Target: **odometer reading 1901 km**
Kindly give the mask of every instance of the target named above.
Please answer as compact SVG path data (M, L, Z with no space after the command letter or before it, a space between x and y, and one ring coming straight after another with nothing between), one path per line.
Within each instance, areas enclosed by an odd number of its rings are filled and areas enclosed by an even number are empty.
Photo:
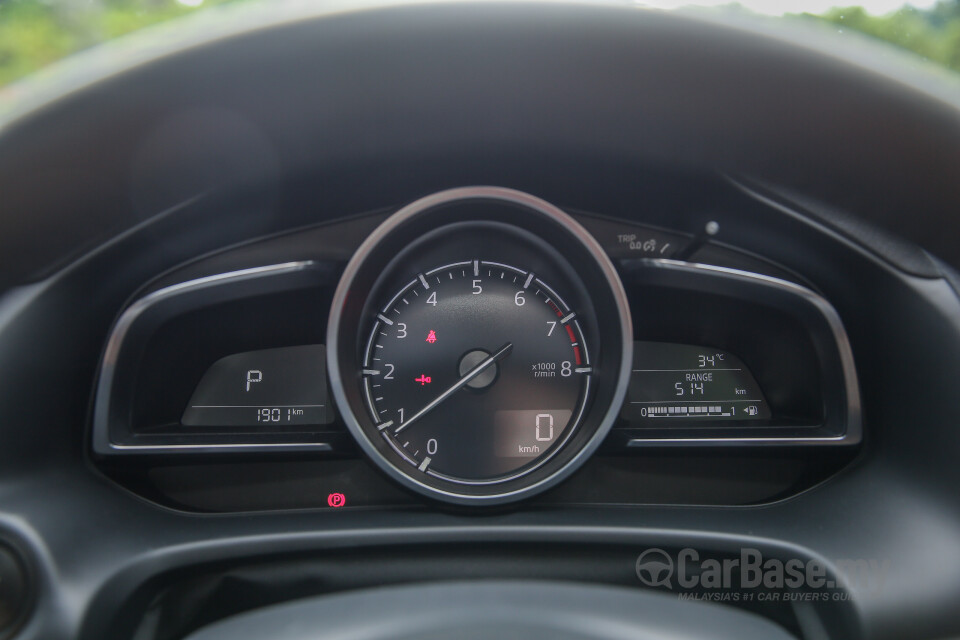
M366 404L379 433L401 457L421 473L455 483L477 485L505 482L531 471L550 458L578 428L590 390L592 367L577 314L554 289L532 272L512 266L478 259L449 264L417 274L377 311L366 347L362 373Z

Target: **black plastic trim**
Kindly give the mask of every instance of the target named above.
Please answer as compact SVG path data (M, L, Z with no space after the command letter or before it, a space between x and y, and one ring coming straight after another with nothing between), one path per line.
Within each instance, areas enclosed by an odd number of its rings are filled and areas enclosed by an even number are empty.
M93 451L101 455L162 454L170 453L191 454L315 451L328 452L333 449L328 442L269 442L255 434L227 439L208 436L196 436L188 444L164 435L147 436L130 433L128 408L136 364L144 343L155 329L166 320L191 310L226 301L329 283L334 276L335 268L313 261L299 261L253 268L205 277L164 287L136 301L121 314L112 331L103 355L96 394L93 422Z
M710 435L694 429L672 429L668 432L647 433L641 429L623 430L634 434L626 442L626 447L726 446L830 446L859 444L862 439L862 413L858 379L850 342L840 317L832 305L819 294L801 285L774 277L719 266L670 260L645 260L623 261L624 280L632 284L654 284L684 289L721 294L733 300L755 301L786 312L800 320L809 332L817 351L823 376L822 391L826 413L823 424L793 429L787 434L776 428L756 428L751 435L742 434Z

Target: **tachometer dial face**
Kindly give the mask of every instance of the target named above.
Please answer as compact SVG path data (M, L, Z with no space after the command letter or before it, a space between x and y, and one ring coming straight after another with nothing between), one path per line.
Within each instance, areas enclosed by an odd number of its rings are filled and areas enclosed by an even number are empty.
M418 472L459 484L490 484L508 481L534 470L553 455L576 430L591 392L590 352L575 309L569 308L560 293L563 283L548 283L521 267L477 259L444 265L413 275L409 283L379 307L367 343L362 374L367 407L378 432L401 457Z

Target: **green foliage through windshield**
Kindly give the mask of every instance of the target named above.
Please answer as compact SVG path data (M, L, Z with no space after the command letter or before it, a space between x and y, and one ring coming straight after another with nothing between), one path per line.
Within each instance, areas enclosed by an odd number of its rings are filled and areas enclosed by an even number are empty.
M921 10L906 6L898 11L884 16L872 16L860 7L835 8L820 16L805 16L834 23L840 28L863 33L899 46L956 71L960 71L960 0L940 1L930 10Z
M138 29L201 9L233 0L0 0L0 87L73 53ZM805 19L835 24L838 32L860 32L906 49L956 71L960 71L960 0L941 0L934 7L922 10L908 6L889 14L875 17L859 6L832 9L820 15L807 14L786 16L789 19Z
M71 54L144 27L186 14L201 8L224 3L226 0L89 0L0 0L0 87Z

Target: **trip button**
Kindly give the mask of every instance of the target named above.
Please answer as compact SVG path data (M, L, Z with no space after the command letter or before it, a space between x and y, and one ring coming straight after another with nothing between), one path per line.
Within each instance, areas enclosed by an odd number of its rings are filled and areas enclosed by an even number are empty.
M685 235L619 221L581 215L576 218L596 239L610 257L615 259L634 258L673 258L691 243L691 237Z

